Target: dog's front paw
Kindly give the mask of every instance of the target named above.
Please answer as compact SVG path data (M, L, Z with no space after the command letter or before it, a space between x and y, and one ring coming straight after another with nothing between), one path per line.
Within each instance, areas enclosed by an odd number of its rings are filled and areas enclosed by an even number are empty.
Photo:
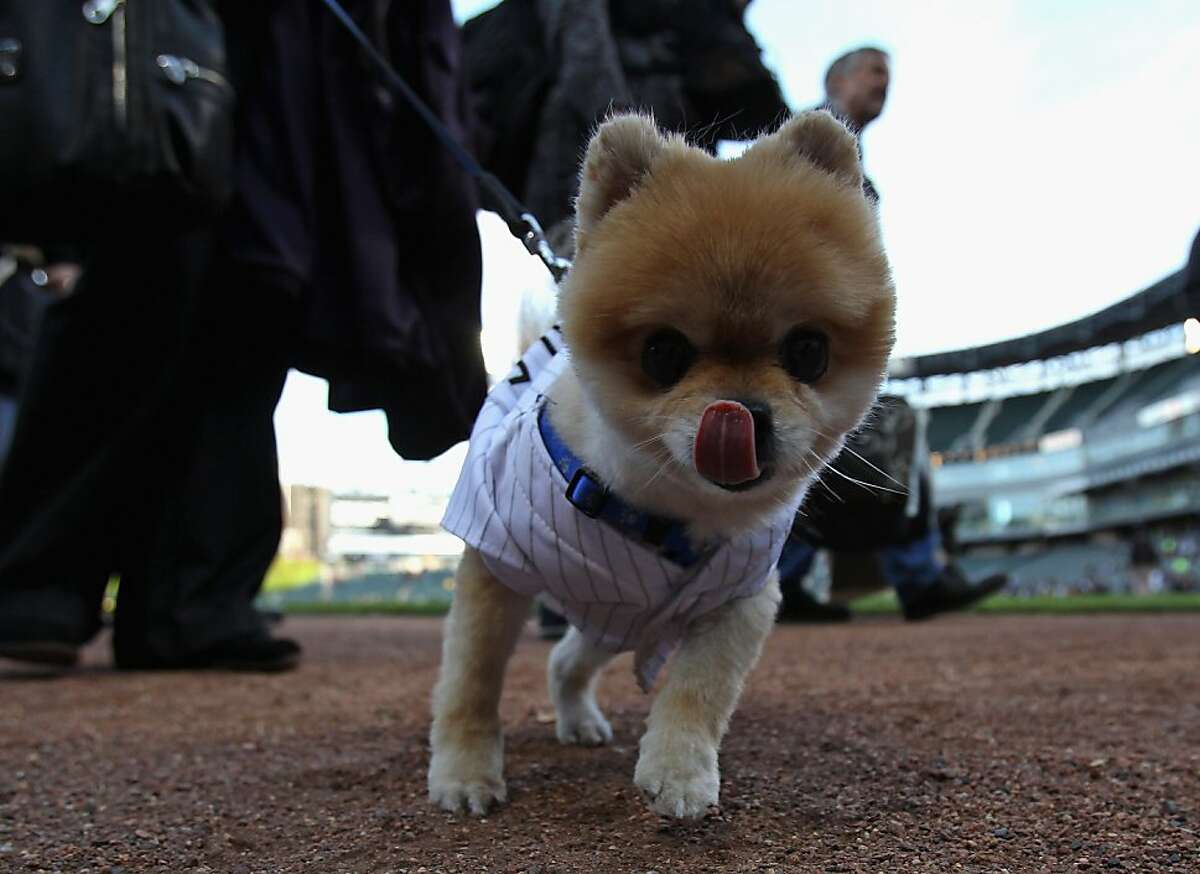
M492 806L506 801L506 787L502 772L502 741L497 738L473 743L436 743L428 774L428 793L431 802L452 813L468 812L478 816L484 816Z
M568 702L559 701L556 714L556 735L561 744L588 746L599 746L611 741L613 734L609 723L593 700L581 697Z
M650 731L642 738L639 758L635 771L635 784L647 798L652 809L660 815L682 818L696 818L704 815L708 809L718 803L720 782L716 747L704 738L695 735Z

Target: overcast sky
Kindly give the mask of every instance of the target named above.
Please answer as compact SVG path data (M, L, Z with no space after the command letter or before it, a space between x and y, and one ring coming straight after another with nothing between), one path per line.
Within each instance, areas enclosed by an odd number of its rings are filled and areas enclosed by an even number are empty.
M876 44L891 53L893 76L887 109L864 136L864 161L881 194L881 221L899 292L898 353L915 354L982 343L1034 331L1084 315L1127 296L1181 266L1200 223L1200 2L1181 0L1133 3L1126 0L1049 0L899 3L883 0L850 3L754 0L746 18L794 109L819 103L824 69L837 54L861 44ZM403 464L390 452L379 413L339 417L324 412L324 383L293 374L277 414L283 480L383 492L448 488L462 459L461 448L434 465ZM528 288L544 286L541 269L505 236L502 224L485 217L484 343L490 366L502 370L511 341L514 301ZM454 0L459 20L495 4L491 0Z

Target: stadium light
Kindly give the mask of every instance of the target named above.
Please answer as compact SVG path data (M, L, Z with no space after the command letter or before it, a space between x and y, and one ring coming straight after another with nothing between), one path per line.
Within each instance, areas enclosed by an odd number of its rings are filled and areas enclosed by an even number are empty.
M1200 352L1200 320L1194 317L1190 317L1184 323L1184 334L1186 351L1190 354L1195 354Z

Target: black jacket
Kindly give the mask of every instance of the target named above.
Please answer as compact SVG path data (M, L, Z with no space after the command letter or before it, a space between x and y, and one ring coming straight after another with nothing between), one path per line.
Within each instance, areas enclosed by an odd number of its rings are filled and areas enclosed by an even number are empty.
M759 48L731 0L508 0L467 23L463 31L473 106L480 122L477 143L482 162L525 202L547 228L572 217L580 156L595 125L614 109L636 108L653 112L661 127L686 134L701 146L712 150L719 139L746 138L778 125L789 114L777 82L761 61Z
M303 314L295 366L331 381L330 407L341 412L382 407L388 414L391 442L402 456L420 459L432 457L467 436L487 388L479 342L481 257L475 219L476 195L472 184L405 103L384 90L339 22L317 2L248 3L229 0L221 5L239 103L236 129L235 194L223 237L234 258L263 281L298 296ZM461 142L468 138L467 109L458 31L446 0L348 0L344 5Z

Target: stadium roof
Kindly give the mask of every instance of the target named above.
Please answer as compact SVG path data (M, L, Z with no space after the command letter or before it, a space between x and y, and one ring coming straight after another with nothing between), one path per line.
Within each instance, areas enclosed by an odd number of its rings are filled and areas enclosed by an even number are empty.
M981 346L927 355L896 359L892 363L889 375L895 379L960 373L997 368L1034 360L1050 358L1089 348L1127 340L1200 314L1200 289L1185 289L1185 272L1181 270L1160 280L1141 292L1086 317L1033 334Z

